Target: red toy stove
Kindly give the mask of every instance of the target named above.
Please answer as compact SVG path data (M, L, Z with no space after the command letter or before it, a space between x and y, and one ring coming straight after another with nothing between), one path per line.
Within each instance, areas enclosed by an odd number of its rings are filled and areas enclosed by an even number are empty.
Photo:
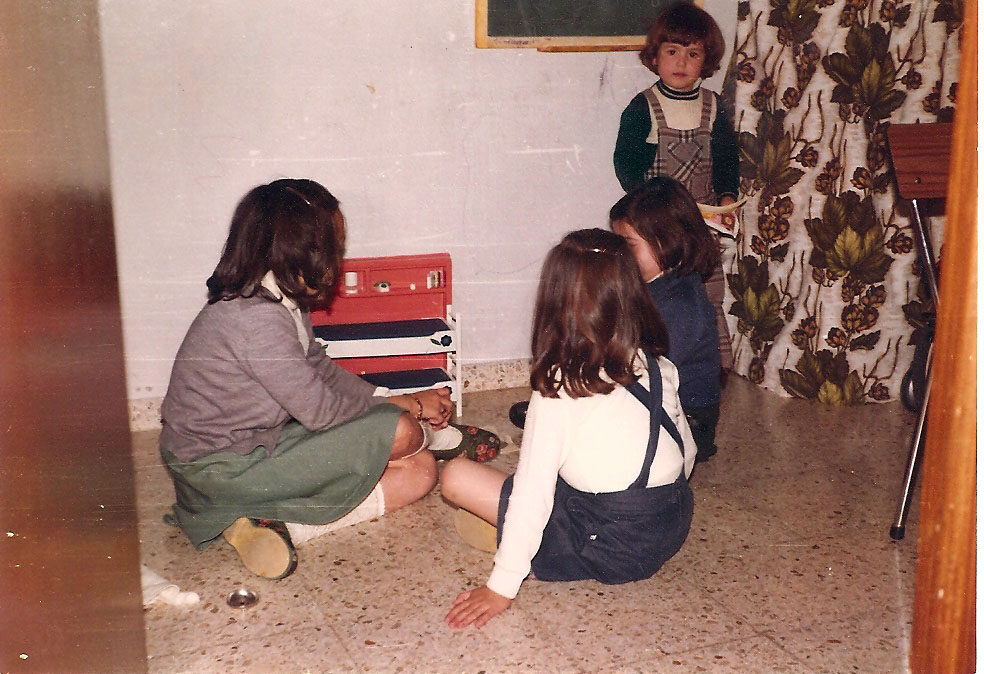
M352 258L343 260L341 284L330 306L312 309L311 318L316 339L323 344L328 355L342 367L376 385L385 387L397 394L449 386L461 417L460 320L452 305L451 255L445 253L380 257Z

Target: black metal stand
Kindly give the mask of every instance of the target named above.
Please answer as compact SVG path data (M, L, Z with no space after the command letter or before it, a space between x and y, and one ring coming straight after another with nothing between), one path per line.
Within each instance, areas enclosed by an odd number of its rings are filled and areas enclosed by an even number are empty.
M928 406L931 388L932 343L929 344L923 374L925 383L919 408L919 415L913 437L907 469L904 477L900 501L895 521L890 530L890 537L894 540L901 540L905 535L905 523L914 488L915 478L920 461L924 440ZM918 200L912 199L912 205L914 216L914 231L919 256L924 269L924 274L934 309L938 309L938 290L935 274L935 264L930 246L928 231L924 223L920 210ZM919 367L915 363L912 368ZM914 375L908 379L915 379Z
M921 457L925 433L925 428L931 384L931 377L927 374L925 386L918 419L914 433L908 464L903 483L899 506L895 521L890 530L890 537L894 540L901 540L905 535L905 522L911 500L915 477ZM930 354L927 363L927 373L931 365L932 355L932 348L930 345Z

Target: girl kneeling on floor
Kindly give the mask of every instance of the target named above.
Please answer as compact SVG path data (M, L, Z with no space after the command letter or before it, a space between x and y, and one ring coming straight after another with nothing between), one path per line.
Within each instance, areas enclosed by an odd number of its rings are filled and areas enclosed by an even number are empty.
M493 570L485 586L458 594L445 620L451 628L482 625L507 609L530 571L541 581L597 580L612 585L649 578L680 549L689 532L694 498L687 482L697 451L678 397L676 367L666 359L667 333L641 281L633 256L622 236L596 228L572 232L549 252L542 269L536 302L532 335L531 397L516 474L509 476L489 467L457 459L448 463L441 475L442 496L460 508L454 521L463 538L480 549L496 550Z
M222 256L207 284L209 301L194 320L178 352L162 408L161 454L174 484L176 496L173 520L199 549L221 535L235 548L245 566L256 575L276 579L288 576L296 567L295 545L342 526L382 515L419 499L430 491L438 479L435 459L474 453L478 442L498 449L498 438L484 431L464 434L448 422L452 407L448 389L393 396L335 365L314 338L308 308L332 298L344 255L344 220L337 199L315 181L284 179L252 189L236 208Z

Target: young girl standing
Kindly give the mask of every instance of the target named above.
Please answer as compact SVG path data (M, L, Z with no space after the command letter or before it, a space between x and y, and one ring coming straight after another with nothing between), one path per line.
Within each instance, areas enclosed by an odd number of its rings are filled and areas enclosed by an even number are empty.
M508 607L531 570L540 581L595 579L605 583L622 583L651 577L681 547L688 533L693 509L693 496L687 483L696 450L677 397L677 370L665 357L666 332L641 283L631 252L623 238L602 229L573 231L548 253L541 273L533 325L531 383L533 389L516 473L511 477L492 468L457 459L448 463L441 475L442 496L460 508L455 522L466 541L485 549L493 549L500 534L492 572L485 586L459 594L445 620L450 627L481 626Z
M686 2L671 5L660 14L648 32L645 45L640 54L641 62L659 77L653 86L636 95L622 113L614 154L614 165L617 178L627 192L655 175L669 176L681 181L697 202L712 205L735 203L739 188L739 154L732 124L719 96L701 85L702 80L717 71L725 50L724 38L714 19L704 10ZM729 334L723 311L724 279L719 252L715 272L704 282L716 314L721 367L728 371L733 365Z
M220 262L207 282L208 302L192 323L177 354L162 409L161 453L177 493L172 519L199 549L221 536L235 548L245 566L256 575L279 580L296 569L295 544L341 526L378 516L413 502L428 493L437 481L435 456L425 448L444 447L452 454L469 451L476 440L490 440L487 432L466 435L448 425L452 407L447 389L384 397L368 383L336 365L314 339L307 307L332 297L341 267L345 236L339 201L315 181L284 179L252 189L237 205Z
M717 244L691 196L681 183L671 178L654 177L627 194L610 209L610 222L613 230L625 238L637 262L643 281L665 324L668 334L667 357L676 365L679 376L679 396L697 446L696 462L705 461L716 453L715 435L720 403L720 367L715 314L701 281L718 263Z

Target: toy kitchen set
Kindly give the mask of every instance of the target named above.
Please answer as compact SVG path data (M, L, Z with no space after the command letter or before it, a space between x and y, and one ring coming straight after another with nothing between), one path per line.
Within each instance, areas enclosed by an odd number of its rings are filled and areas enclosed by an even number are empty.
M385 387L398 394L449 386L458 417L462 413L460 343L460 320L452 305L451 259L448 253L430 254L380 257L350 258L343 260L342 277L334 302L328 308L312 308L311 319L315 337L325 348L326 352L338 365L375 385Z

